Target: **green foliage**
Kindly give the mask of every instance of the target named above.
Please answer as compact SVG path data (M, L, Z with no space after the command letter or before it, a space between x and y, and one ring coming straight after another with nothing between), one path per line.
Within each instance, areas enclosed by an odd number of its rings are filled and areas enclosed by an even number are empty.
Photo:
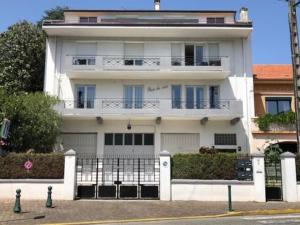
M44 65L45 61L45 35L39 27L27 21L22 21L9 27L8 30L0 34L0 87L2 86L7 92L12 93L20 91L34 92L43 90Z
M39 21L38 22L38 26L42 27L43 20L63 20L64 18L64 10L69 9L68 7L64 6L65 7L56 6L55 8L51 8L51 9L45 11L43 16L41 20Z
M64 155L55 153L47 154L20 154L12 153L0 158L0 179L24 179L28 178L37 179L63 179L64 175ZM29 159L33 164L32 170L27 171L24 167L24 163Z
M218 153L214 154L177 154L172 157L172 179L201 179L205 180L214 179L229 180L236 179L235 163L237 155L228 153Z
M296 119L295 112L291 111L287 112L281 113L275 115L267 114L261 116L255 120L255 121L258 126L260 130L266 131L268 130L271 123L274 123L280 125L294 125Z
M8 139L7 144L4 148L9 151L14 151L19 152L26 151L29 149L35 149L36 152L47 152L52 151L52 149L60 130L61 121L59 116L56 111L53 110L53 106L57 103L57 99L49 96L43 93L16 93L9 95L0 89L0 121L5 117L11 120L11 126Z
M283 151L282 150L279 146L279 144L273 144L269 146L265 149L265 154L266 160L267 160L271 163L278 163L280 160L280 156Z

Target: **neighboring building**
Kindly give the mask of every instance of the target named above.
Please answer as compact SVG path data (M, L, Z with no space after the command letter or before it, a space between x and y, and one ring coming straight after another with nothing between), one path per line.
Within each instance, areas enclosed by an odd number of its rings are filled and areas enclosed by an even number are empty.
M254 83L255 114L256 118L267 113L274 115L281 113L295 110L292 70L292 65L253 65ZM271 124L269 131L261 131L254 122L252 131L254 140L253 145L253 149L263 149L269 146L270 144L278 142L280 147L285 151L297 152L297 144L295 126L286 126L275 124Z
M238 151L250 152L251 138L251 119L254 115L251 38L252 24L248 19L248 11L244 7L240 12L240 17L237 21L235 11L183 11L159 10L159 1L156 1L156 10L64 10L64 21L45 21L43 27L47 35L47 51L45 81L45 92L60 99L61 103L57 108L63 119L61 143L65 150L72 148L80 153L99 154L158 154L163 148L172 153L185 152L197 152L201 146L213 147L227 151Z

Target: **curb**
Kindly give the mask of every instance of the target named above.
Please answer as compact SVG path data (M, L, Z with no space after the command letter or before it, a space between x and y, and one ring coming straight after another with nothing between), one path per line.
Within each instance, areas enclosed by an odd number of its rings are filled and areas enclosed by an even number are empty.
M247 211L243 211L229 212L224 214L208 215L198 216L176 217L154 218L136 219L114 220L110 220L88 221L76 222L54 223L48 223L42 225L77 225L98 224L117 224L129 223L150 222L164 221L181 220L202 219L222 218L227 217L245 216L266 215L290 214L295 214L300 213L300 209L276 209L274 210L261 210Z

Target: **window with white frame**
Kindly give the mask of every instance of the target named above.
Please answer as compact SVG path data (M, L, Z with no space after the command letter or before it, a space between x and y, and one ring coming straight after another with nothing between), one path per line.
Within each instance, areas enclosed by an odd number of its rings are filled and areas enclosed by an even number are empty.
M125 55L124 65L131 66L142 66L144 61L144 44L142 43L125 43L124 46L124 57Z
M132 108L139 109L143 108L143 100L144 96L143 95L143 91L144 89L142 85L125 85L124 88L124 108L130 109Z
M76 54L72 59L72 65L95 65L96 63L97 45L97 43L77 43L76 46Z
M154 134L152 133L106 133L105 136L105 145L110 146L153 146L154 144Z
M204 108L205 104L204 99L204 87L200 86L186 86L186 108L189 109L200 109Z
M95 92L96 86L94 85L84 85L78 84L75 86L76 98L76 102L75 100L76 106L76 108L94 108L95 104Z

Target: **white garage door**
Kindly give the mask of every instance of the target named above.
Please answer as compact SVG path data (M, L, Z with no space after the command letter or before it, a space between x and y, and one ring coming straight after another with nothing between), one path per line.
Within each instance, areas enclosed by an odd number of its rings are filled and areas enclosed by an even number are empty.
M63 133L62 135L61 133L62 144L65 151L71 149L75 150L77 154L96 154L97 150L97 134L95 133Z
M163 133L161 137L161 144L162 150L166 150L170 152L171 154L183 152L196 152L199 150L200 146L200 134L198 133L194 133L188 134L184 133L178 133L174 134L168 133Z

